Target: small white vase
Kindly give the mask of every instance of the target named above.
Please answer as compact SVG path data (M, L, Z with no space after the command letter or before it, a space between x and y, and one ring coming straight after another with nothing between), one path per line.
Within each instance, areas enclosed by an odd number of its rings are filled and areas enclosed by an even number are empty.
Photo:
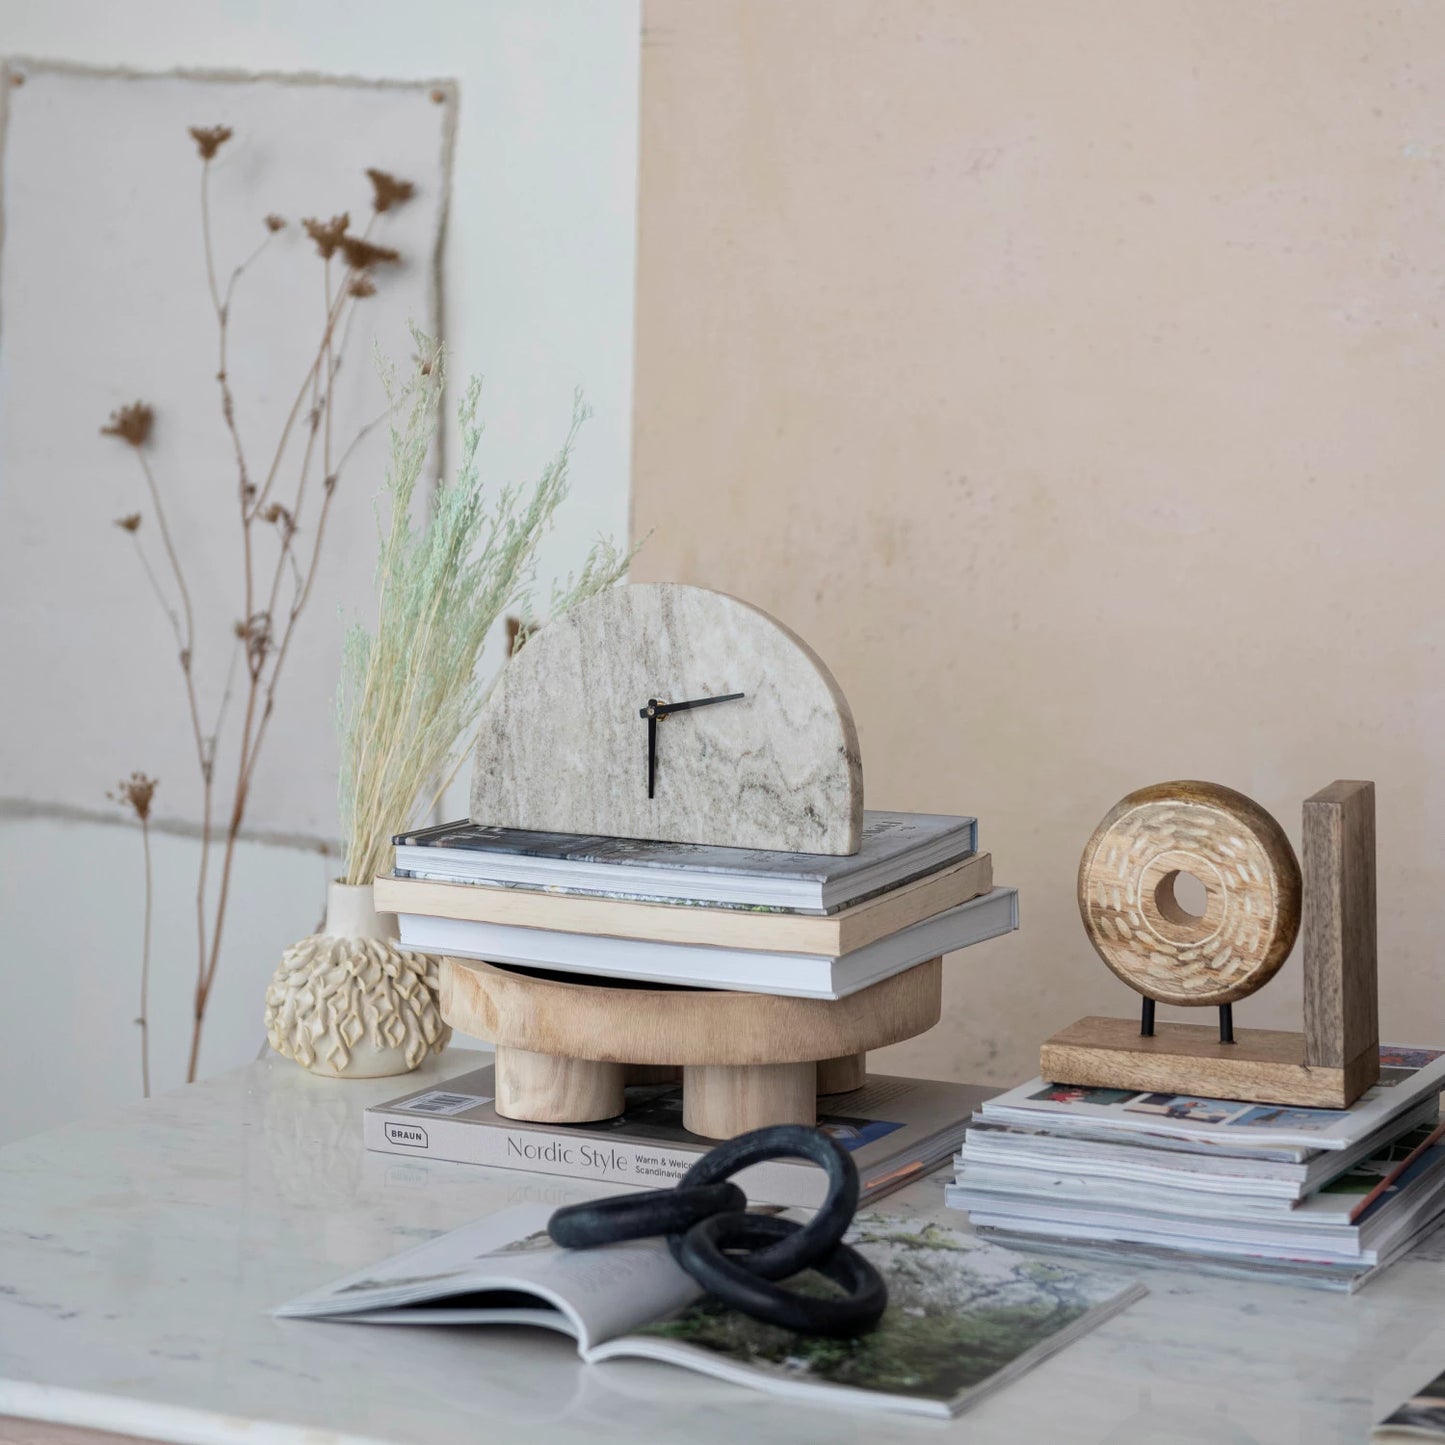
M417 1068L430 1052L441 1052L452 1034L441 1018L437 999L438 959L398 948L395 915L376 912L372 885L329 884L326 920L322 933L303 939L285 951L266 993L264 1022L271 1047L314 1073L328 1077L371 1078L401 1074Z

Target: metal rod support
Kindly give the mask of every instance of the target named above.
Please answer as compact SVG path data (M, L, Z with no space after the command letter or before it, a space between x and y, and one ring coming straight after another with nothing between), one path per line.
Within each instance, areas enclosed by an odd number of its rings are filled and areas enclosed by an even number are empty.
M1140 1034L1144 1037L1153 1037L1155 1030L1155 1000L1145 996L1142 1001Z
M1233 1044L1235 1040L1234 1036L1231 1004L1224 1004L1219 1006L1219 1040L1221 1044Z

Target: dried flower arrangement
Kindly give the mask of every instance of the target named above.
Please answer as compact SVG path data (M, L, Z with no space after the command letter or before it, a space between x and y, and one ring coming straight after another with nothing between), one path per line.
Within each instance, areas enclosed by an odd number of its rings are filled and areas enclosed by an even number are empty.
M529 492L511 485L488 496L477 462L479 382L472 382L459 409L461 455L455 478L438 486L419 529L414 522L416 492L436 430L445 359L429 338L416 333L418 362L404 386L389 372L386 390L406 421L393 427L377 575L378 611L375 634L356 624L346 638L338 706L342 750L341 807L345 871L332 887L324 930L288 948L267 991L265 1017L271 1047L317 1073L335 1076L376 1076L415 1068L449 1037L436 997L438 960L400 949L372 903L372 880L392 867L392 836L433 811L470 750L487 688L479 667L487 640L508 608L508 648L523 645L531 616L537 549L568 489L568 461L585 412L577 401L566 441ZM620 579L632 558L599 539L576 574L553 590L547 612L553 616Z
M372 239L374 225L413 197L413 185L377 169L367 169L371 213L362 232L353 232L349 213L301 222L321 261L318 283L324 301L319 338L279 434L262 452L265 470L252 471L253 452L243 437L228 369L229 328L239 283L287 222L275 213L262 217L263 239L220 283L213 243L210 192L213 164L234 133L229 126L189 127L200 161L200 227L209 299L216 321L218 399L236 478L236 517L243 559L234 623L228 640L198 638L190 586L166 510L175 504L150 461L157 411L143 400L118 408L101 431L128 447L142 474L150 512L131 511L115 523L130 539L174 636L201 790L201 840L195 896L197 962L187 1080L196 1078L206 1010L219 963L237 845L289 650L315 581L328 519L344 468L361 440L386 418L384 411L343 444L333 434L333 401L355 307L376 291L378 269L401 260L399 252ZM217 777L217 748L235 692L239 669L241 717L234 776ZM215 709L203 708L197 673L203 656L215 664L207 679L220 688ZM148 852L149 793L143 813L128 784L120 795L139 815ZM154 565L143 541L150 522L158 535L162 564ZM149 975L149 905L142 974ZM223 851L213 880L213 847L219 843ZM218 818L218 798L227 800Z

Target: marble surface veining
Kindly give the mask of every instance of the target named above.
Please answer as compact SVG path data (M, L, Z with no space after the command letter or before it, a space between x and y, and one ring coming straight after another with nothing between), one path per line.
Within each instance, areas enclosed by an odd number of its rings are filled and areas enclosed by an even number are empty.
M1359 1445L1371 1424L1445 1365L1445 1236L1439 1235L1356 1297L1144 1270L1149 1296L949 1425L787 1403L661 1364L626 1360L585 1367L566 1337L518 1328L450 1329L274 1321L266 1312L282 1300L456 1225L516 1202L568 1203L607 1189L553 1178L366 1153L360 1145L360 1109L403 1091L411 1081L327 1081L278 1058L0 1150L0 1413L127 1431L159 1440L298 1445L377 1441L432 1445L547 1441L547 1445L818 1445L965 1440L981 1445L1122 1445L1180 1441L1214 1445ZM907 1215L962 1220L942 1207L942 1173L891 1197L888 1208ZM477 1063L461 1051L428 1062L414 1080L445 1079Z
M795 634L759 609L726 595L679 584L638 584L613 588L542 628L504 669L481 719L472 790L471 818L478 823L529 829L846 855L859 848L863 805L862 771L856 731L848 704L823 662ZM736 692L743 698L665 717L657 725L655 797L647 796L647 722L638 713L652 699L678 702Z

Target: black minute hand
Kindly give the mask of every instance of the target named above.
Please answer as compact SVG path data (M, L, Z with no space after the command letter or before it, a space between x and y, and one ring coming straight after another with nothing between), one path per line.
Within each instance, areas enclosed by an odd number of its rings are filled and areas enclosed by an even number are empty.
M672 713L683 711L743 698L745 693L737 692L728 694L673 703L673 702L650 701L647 706L639 710L639 716L648 719L664 717Z

